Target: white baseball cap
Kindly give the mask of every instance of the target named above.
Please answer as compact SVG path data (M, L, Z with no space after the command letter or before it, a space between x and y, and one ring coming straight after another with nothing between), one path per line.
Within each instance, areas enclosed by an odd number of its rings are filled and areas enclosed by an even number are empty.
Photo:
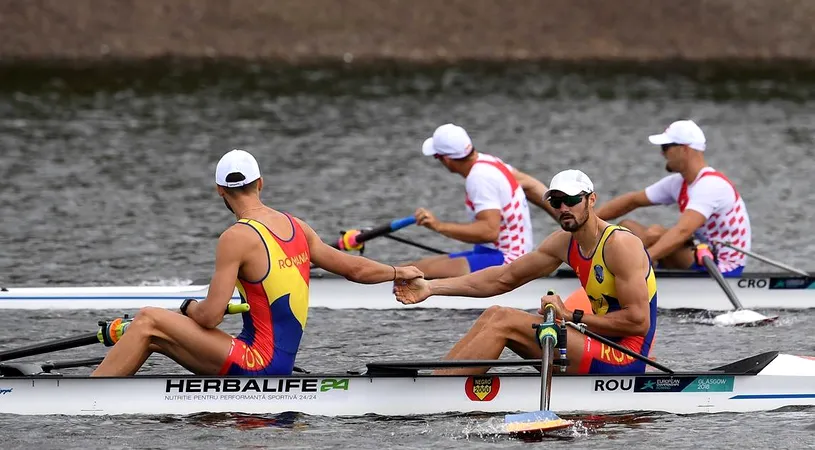
M462 127L449 123L437 128L432 137L426 139L422 146L422 150L423 154L428 156L437 155L447 156L454 159L464 158L472 152L473 148L471 140L467 133Z
M544 195L544 199L548 198L552 192L557 191L562 192L569 196L574 196L583 193L587 194L594 192L594 187L592 182L588 176L582 171L574 169L569 169L560 172L553 177L548 189Z
M649 136L649 140L652 144L661 145L673 143L687 145L692 148L699 151L705 151L706 145L706 139L704 134L700 127L691 120L681 120L673 122L662 134L653 135Z
M253 182L261 177L260 170L257 162L251 154L243 150L234 149L222 156L216 167L216 184L225 187L231 188L244 186ZM240 174L244 178L233 181L227 181L227 177L233 174Z

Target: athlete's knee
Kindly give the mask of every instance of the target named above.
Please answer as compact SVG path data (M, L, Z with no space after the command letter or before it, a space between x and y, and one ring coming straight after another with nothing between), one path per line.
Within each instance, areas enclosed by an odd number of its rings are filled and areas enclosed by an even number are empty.
M667 231L665 227L658 225L651 225L646 229L643 237L641 238L646 245L648 246L652 245L662 237Z
M519 321L517 319L519 311L513 308L498 306L491 306L485 313L490 312L488 325L493 333L504 335L507 335L514 331L518 326Z
M500 315L503 308L502 306L494 305L484 310L481 314L478 320L481 321L493 321L497 315Z
M164 310L160 308L150 307L143 307L138 312L129 326L127 332L136 332L145 334L150 336L154 335L159 321L158 317Z

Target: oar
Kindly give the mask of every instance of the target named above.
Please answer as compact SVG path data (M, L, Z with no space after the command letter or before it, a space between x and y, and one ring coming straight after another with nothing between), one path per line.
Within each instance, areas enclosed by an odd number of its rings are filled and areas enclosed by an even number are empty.
M64 350L86 346L98 343L102 343L108 346L114 345L125 331L131 321L126 314L124 317L108 321L98 321L100 329L96 332L39 343L16 349L0 351L0 362ZM241 304L228 304L224 314L237 314L249 311L249 304L243 303Z
M396 231L400 229L416 223L415 216L408 216L403 218L394 220L390 222L371 229L362 231L358 230L350 230L341 233L341 237L331 245L341 250L361 250L363 247L363 243L370 240Z
M789 272L806 277L811 277L812 275L803 270L796 268L760 255L756 253L733 245L730 242L719 241L715 242L730 248L736 251L771 265Z
M16 349L4 351L0 352L0 361L4 361L47 353L86 346L91 344L100 343L99 333L95 332L86 334L65 338L39 343Z
M642 355L620 345L610 340L587 329L585 324L577 324L567 321L566 325L589 337L602 343L646 364L657 369L667 373L674 373L674 371ZM578 309L574 311L577 313Z
M714 323L718 325L729 326L754 326L767 324L776 320L778 316L772 317L768 317L754 311L744 309L742 305L731 288L722 275L713 259L713 256L707 244L702 243L694 239L697 257L705 268L709 275L717 282L728 298L736 310L714 317Z
M505 415L504 428L506 432L514 434L541 433L571 426L574 422L562 419L549 409L551 390L551 383L553 367L552 356L557 343L558 329L555 323L555 310L553 305L547 304L544 308L544 323L536 326L538 339L542 347L541 372L540 411Z
M384 237L395 241L416 247L423 250L438 254L449 254L449 252L432 247L409 240L404 238L391 235L385 235Z

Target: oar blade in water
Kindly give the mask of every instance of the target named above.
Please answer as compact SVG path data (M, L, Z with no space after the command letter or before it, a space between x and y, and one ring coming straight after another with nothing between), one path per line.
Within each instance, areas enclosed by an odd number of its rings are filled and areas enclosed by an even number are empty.
M751 310L736 310L714 317L713 321L715 325L724 326L758 326L771 324L778 319L778 316L768 317Z
M512 434L531 433L551 431L569 427L574 423L571 421L562 419L551 411L536 411L532 412L505 415L504 432Z

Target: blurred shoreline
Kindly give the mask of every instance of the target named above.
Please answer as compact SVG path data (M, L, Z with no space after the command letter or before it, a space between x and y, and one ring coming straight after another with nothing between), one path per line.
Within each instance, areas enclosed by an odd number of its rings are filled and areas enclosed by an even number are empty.
M351 67L378 66L534 63L583 69L618 67L654 72L676 71L692 73L809 74L815 73L815 3L810 0L625 0L604 3L593 0L515 0L511 2L492 0L216 0L0 0L0 64L68 68L106 67L165 61L197 64L202 62L255 63L302 67L339 64Z

